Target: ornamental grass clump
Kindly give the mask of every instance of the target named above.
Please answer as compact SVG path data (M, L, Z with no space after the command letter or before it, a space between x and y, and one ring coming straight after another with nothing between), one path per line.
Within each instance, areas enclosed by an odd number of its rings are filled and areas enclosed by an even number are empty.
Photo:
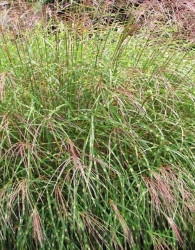
M191 249L195 248L194 223L195 214L194 148L195 90L194 86L195 74L194 63L195 54L192 41L181 40L168 26L161 26L161 33L157 36L154 30L136 26L135 20L131 18L125 25L114 23L106 25L99 22L94 29L83 27L76 18L74 23L56 23L58 29L48 33L49 24L41 24L32 31L21 32L21 36L13 40L13 35L1 29L0 46L0 220L0 249L164 249Z

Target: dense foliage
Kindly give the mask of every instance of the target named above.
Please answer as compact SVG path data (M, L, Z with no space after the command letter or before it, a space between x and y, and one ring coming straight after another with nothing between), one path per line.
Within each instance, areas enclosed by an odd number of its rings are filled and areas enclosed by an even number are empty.
M49 22L46 27L40 23L33 31L26 31L16 38L1 29L0 40L0 185L0 249L178 249L195 249L194 221L195 213L194 149L195 89L194 85L195 77L195 53L192 42L179 39L172 26L158 26L158 31L140 27L130 18L123 26L116 23L106 25L102 20L103 16L95 23L95 30L86 26L78 19L65 23L56 23L56 28L53 32Z

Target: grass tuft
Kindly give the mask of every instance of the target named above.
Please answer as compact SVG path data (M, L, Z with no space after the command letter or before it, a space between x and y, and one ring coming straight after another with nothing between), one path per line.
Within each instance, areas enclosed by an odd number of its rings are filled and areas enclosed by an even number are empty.
M0 42L0 168L1 172L0 185L0 249L152 249L193 249L195 240L194 233L195 192L194 171L194 145L195 92L194 85L195 77L194 60L195 56L192 41L181 40L168 26L159 26L161 32L157 35L154 30L138 26L132 18L124 25L114 22L108 25L102 24L100 19L95 26L85 27L76 19L71 23L61 22L57 24L57 30L51 31L41 23L32 31L21 32L21 36L14 40L12 34L1 29Z

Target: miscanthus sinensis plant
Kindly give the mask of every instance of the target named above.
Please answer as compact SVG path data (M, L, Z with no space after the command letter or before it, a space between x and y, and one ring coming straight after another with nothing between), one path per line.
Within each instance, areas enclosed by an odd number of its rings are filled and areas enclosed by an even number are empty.
M156 36L154 31L142 30L136 34L137 26L127 23L125 28L116 30L115 23L109 27L99 25L97 29L90 32L73 23L71 26L60 24L53 34L41 26L32 31L24 33L16 39L1 29L0 47L0 249L183 249L193 249L195 245L194 225L195 213L194 125L195 112L194 108L195 94L194 82L195 78L194 62L195 52L190 42L180 41L165 28Z

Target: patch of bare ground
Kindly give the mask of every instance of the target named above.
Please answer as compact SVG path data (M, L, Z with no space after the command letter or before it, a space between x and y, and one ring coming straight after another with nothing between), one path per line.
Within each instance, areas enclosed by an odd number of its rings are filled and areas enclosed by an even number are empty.
M152 28L160 26L161 22L175 27L180 36L187 39L194 40L195 36L195 24L194 20L195 16L195 0L179 0L181 1L175 0L145 0L139 6L134 13L137 19L137 20L141 20L143 24L148 26Z
M33 4L26 2L18 0L19 1L11 1L10 0L9 5L2 5L0 9L0 26L2 30L6 31L10 31L13 33L11 34L19 35L19 32L23 30L28 30L32 29L38 25L43 16L41 8L36 8ZM4 1L2 2L6 2L8 1Z
M40 1L35 1L31 3L28 1L15 0L17 1L0 1L0 3L9 3L9 5L0 5L0 27L4 30L14 31L16 34L20 30L29 30L37 26L41 20L43 23L49 19L56 19L66 21L78 21L83 22L90 27L93 23L93 18L97 19L97 16L91 15L89 13L92 9L101 10L107 15L119 15L119 20L123 22L133 14L136 22L151 29L155 29L158 34L158 27L160 33L160 27L164 24L168 25L168 27L172 27L178 33L180 37L187 39L194 40L195 34L195 24L194 20L195 14L195 0L128 0L105 0L103 3L99 1L89 0L78 1L81 7L80 9L80 13L75 15L75 8L74 4L68 3L70 1L64 1L64 4L60 4L60 1L54 1L55 3L42 5ZM109 20L106 16L105 20Z

